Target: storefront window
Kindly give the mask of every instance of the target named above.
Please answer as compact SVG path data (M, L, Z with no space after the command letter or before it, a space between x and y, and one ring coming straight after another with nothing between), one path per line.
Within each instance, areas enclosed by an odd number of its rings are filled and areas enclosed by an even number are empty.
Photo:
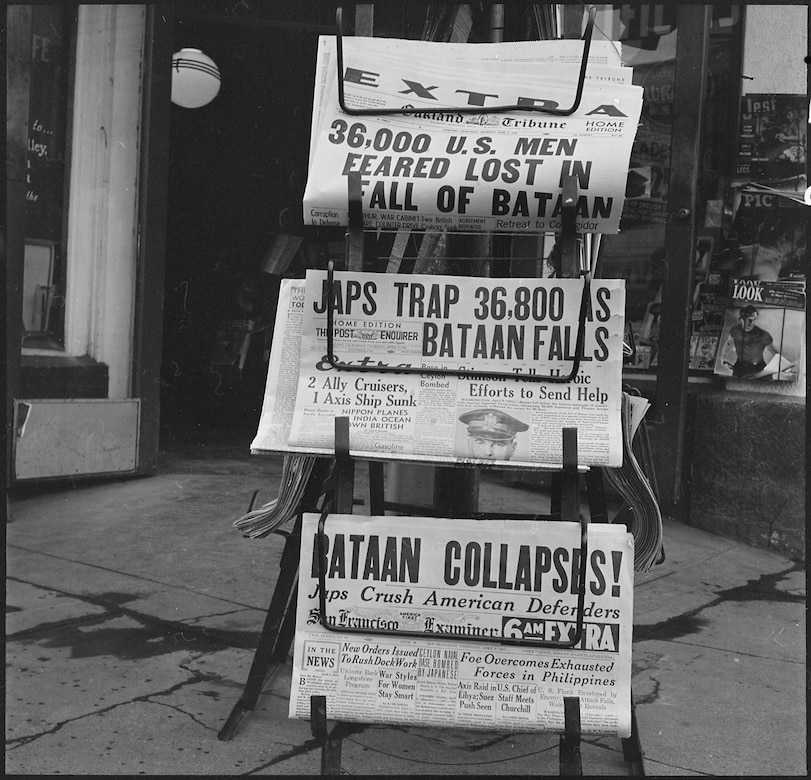
M599 262L599 273L605 277L626 279L627 316L636 344L636 355L630 371L656 371L658 364L659 325L664 267L672 138L673 103L676 81L677 4L627 4L599 7L599 23L605 35L622 43L623 61L634 69L633 82L645 88L642 116L632 152L624 210L619 234L604 237ZM725 189L733 172L738 105L738 80L741 43L740 6L716 3L713 7L703 150L700 177L701 198L695 206L700 235L696 249L697 281L701 278L700 269L708 265L722 223Z
M32 25L28 138L26 152L26 232L23 291L23 346L30 349L61 349L63 345L65 288L64 247L63 241L65 210L68 97L71 15L69 5L32 5Z

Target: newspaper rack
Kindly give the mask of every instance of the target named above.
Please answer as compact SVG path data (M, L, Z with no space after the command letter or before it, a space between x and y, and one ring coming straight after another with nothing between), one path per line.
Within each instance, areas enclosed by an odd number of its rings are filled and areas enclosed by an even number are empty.
M244 690L218 735L221 740L231 740L246 714L255 708L259 695L270 678L286 660L294 635L302 520L303 513L317 511L321 514L316 543L323 547L323 529L330 513L351 514L354 501L354 460L349 447L349 419L336 416L334 458L318 458L304 494L293 531L276 531L286 538L280 564L280 572ZM576 427L562 429L563 457L562 468L553 471L551 519L579 522L581 530L581 556L587 556L587 522L581 511L581 477L585 477L590 517L593 522L607 522L604 485L601 470L578 466ZM341 722L328 729L326 696L312 696L311 701L311 725L313 734L321 748L322 775L340 775L341 739L349 725ZM559 745L560 775L582 775L580 712L579 698L566 696L564 700L565 727ZM571 176L564 184L561 240L564 275L581 275L579 264L575 262L576 236L574 213L576 186ZM346 235L346 260L349 267L360 265L363 247L363 226L358 181L349 176L350 221ZM576 629L570 640L551 642L500 638L492 640L504 644L565 649L575 647L582 637L585 579L583 574L578 581ZM644 776L643 758L633 699L631 695L631 735L622 739L623 756L630 775ZM384 500L382 462L369 460L371 516L383 516L387 508L403 509ZM590 298L588 273L582 273L584 280L577 341L578 347L571 372L562 381L569 381L578 374L584 324ZM319 568L320 621L327 630L339 632L355 631L337 625L330 619L324 597L325 572ZM422 636L415 632L362 629L362 633L377 633L406 636ZM331 365L340 370L355 371L370 370L366 367L344 365L336 361ZM333 358L331 333L328 329L328 354ZM331 327L332 296L329 296L328 321ZM471 516L480 518L501 516L479 513ZM483 376L492 376L494 372L479 372ZM442 635L432 634L432 638L443 639ZM333 282L330 267L328 284Z
M217 736L222 740L231 740L246 714L254 709L265 684L286 661L294 636L303 514L307 512L321 512L316 542L323 552L324 528L330 513L351 514L354 501L354 460L349 447L349 419L336 416L334 456L317 458L291 531L275 531L285 537L278 578L243 692ZM562 468L553 469L551 519L580 522L580 554L586 559L588 521L581 512L581 477L585 477L591 521L607 522L602 471L578 466L576 427L562 429L563 445ZM579 372L590 302L590 270L581 267L577 255L576 203L577 189L575 176L569 175L563 179L560 239L563 277L583 277L576 347L570 372L564 376L521 375L529 381L571 382ZM321 775L341 774L341 740L348 726L341 722L329 729L326 696L311 696L310 719L313 734L321 748ZM565 724L560 739L560 775L582 775L580 708L579 697L567 696L563 700ZM352 171L347 175L349 215L346 236L346 269L362 269L364 240L360 174ZM517 110L532 110L567 116L577 110L582 92L594 20L592 7L583 38L583 54L572 108L552 109L527 105L490 107L489 113ZM498 643L534 647L573 648L581 641L584 621L585 570L578 577L576 630L570 639L556 642L497 638ZM645 775L633 699L631 694L631 736L622 739L623 756L630 775ZM386 508L401 508L384 501L382 462L369 460L370 516L384 516ZM402 372L404 367L354 366L340 363L333 355L333 295L329 294L327 309L327 361L335 370L384 372L387 368ZM329 616L325 596L326 573L321 562L318 573L320 596L319 620L329 631L356 631L336 624ZM344 105L343 83L338 79L340 106L348 114L408 113L411 109L354 109ZM441 374L516 378L514 373L443 370ZM337 9L337 43L338 73L342 72L341 8ZM364 629L357 632L420 637L423 633ZM333 290L333 268L331 262L328 271L328 290ZM452 110L481 113L480 107ZM432 640L444 636L432 634Z

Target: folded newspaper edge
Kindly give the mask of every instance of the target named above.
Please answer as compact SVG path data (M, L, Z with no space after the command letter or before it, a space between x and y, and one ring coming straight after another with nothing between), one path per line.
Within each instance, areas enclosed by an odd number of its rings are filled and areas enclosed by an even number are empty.
M310 478L316 458L312 456L286 455L284 458L278 496L259 508L249 511L233 522L233 526L247 538L262 538L270 534L285 524L298 513L305 488Z
M629 529L635 540L634 567L635 571L648 572L659 558L662 548L663 529L661 512L650 482L638 462L632 448L633 441L641 421L650 404L646 399L624 393L622 406L623 452L623 463L621 467L605 469L606 479L610 487L618 493L631 507Z

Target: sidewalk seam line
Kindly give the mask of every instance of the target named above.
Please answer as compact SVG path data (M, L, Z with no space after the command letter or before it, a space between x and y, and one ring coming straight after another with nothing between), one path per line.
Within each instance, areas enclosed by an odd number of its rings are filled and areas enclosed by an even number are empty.
M249 609L265 612L267 608L234 601L230 599L212 595L182 585L170 584L163 581L122 571L108 567L40 551L18 545L8 544L6 547L51 558L62 561L103 571L162 586L167 588L185 591L199 596Z

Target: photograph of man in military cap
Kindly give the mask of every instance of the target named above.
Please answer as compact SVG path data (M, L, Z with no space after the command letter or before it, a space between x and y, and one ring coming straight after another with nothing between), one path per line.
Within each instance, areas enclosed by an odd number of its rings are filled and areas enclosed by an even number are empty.
M459 421L466 425L467 450L471 458L491 460L510 460L515 452L517 445L516 434L528 430L529 425L501 410L490 408L484 408L468 411L459 416Z

